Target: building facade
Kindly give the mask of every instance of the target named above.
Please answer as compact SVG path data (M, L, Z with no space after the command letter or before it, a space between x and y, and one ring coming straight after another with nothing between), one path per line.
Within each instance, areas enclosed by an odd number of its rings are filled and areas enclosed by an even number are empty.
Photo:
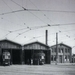
M45 64L50 64L51 63L51 52L49 46L48 46L44 44L36 41L36 42L32 42L32 43L26 44L23 46L24 48L23 49L25 49L23 50L24 51L24 58L25 60L24 61L25 61L25 64L27 64L27 60L29 59L29 63L31 63L31 58L33 60L33 64L36 64L36 63L39 64L39 63L37 63L38 62L41 60L40 58L43 58L44 55L44 59L45 61L44 62ZM42 56L42 57L37 57L39 53L39 56ZM36 62L36 61L38 61Z
M10 63L11 64L40 64L40 60L42 62L41 60L43 60L43 63L48 64L52 63L51 62L51 52L49 46L46 45L42 43L38 42L34 42L27 44L23 45L23 46L15 42L11 41L7 39L3 39L5 40L0 40L0 65L2 65L3 61L2 60L2 56L3 52L7 51L8 52L9 52L11 56ZM32 59L33 61L35 63L32 63Z
M75 63L75 54L73 54L72 57L72 63Z
M21 64L21 60L22 50L22 46L19 44L15 42L5 39L4 40L0 40L0 62L1 66L3 63L2 56L3 52L7 51L8 52L10 53L11 57L10 64Z
M62 43L58 44L58 46L57 53L58 51L57 56L58 63L71 63L72 61L72 48L71 47L66 45ZM54 46L51 46L51 63L57 62L56 61L56 45L52 45Z

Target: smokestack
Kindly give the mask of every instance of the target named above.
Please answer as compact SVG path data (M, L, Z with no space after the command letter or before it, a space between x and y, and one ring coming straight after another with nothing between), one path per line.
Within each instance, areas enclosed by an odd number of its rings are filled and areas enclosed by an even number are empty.
M48 30L46 30L46 45L48 45Z

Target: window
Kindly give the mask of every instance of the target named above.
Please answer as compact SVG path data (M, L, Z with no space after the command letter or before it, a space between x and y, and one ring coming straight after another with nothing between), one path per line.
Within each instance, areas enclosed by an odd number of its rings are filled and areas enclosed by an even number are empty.
M65 61L67 61L67 56L65 54Z
M70 60L70 56L68 54L68 62Z
M52 47L52 51L53 53L53 49Z
M61 52L59 47L58 51L59 49L59 54Z
M56 53L56 49L55 47L55 51Z
M63 49L64 48L60 49L60 53L63 53Z
M54 56L54 61L56 61L56 56Z
M51 61L53 61L53 54L51 57Z
M65 48L65 53L67 53L67 48Z
M70 49L68 49L68 54L70 51Z

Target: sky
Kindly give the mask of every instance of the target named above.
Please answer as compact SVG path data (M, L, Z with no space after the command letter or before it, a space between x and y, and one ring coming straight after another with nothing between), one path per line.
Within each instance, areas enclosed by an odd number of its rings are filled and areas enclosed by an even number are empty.
M21 44L26 44L31 42L38 41L45 44L45 31L48 30L48 45L51 46L56 44L56 33L58 33L58 43L63 43L71 47L72 47L72 53L75 53L75 0L0 0L0 40L4 39L8 39Z

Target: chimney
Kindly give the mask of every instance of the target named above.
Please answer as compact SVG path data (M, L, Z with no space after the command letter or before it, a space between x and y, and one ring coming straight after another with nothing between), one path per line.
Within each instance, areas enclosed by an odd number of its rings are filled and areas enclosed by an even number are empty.
M48 30L46 30L46 45L48 45Z

